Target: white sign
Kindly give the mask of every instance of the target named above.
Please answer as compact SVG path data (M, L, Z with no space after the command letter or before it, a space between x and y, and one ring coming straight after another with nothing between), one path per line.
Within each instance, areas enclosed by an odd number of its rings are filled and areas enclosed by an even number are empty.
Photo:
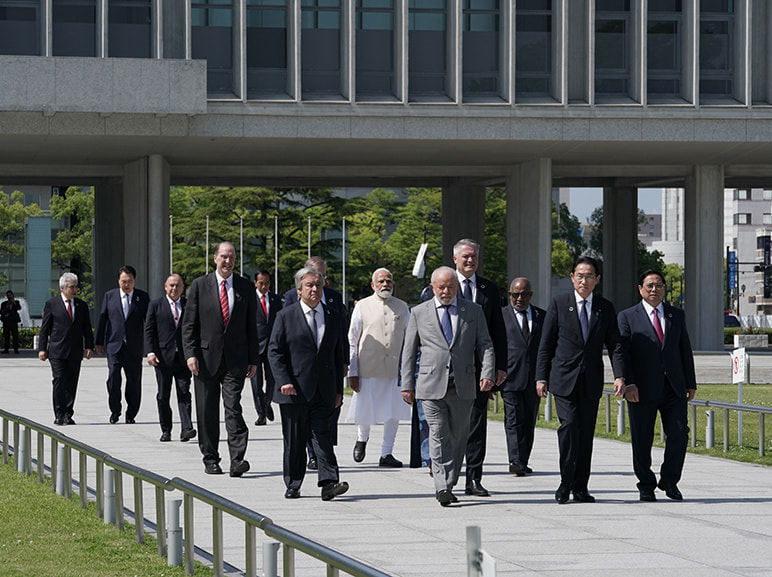
M745 382L746 364L747 366L745 347L742 348L734 349L731 354L732 360L732 383L734 384L739 383L741 384Z

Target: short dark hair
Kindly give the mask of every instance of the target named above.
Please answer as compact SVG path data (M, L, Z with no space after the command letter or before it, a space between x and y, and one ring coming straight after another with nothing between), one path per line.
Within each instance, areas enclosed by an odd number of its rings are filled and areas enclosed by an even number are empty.
M271 275L267 270L261 269L256 272L254 276L254 280L258 280L258 276L262 275L267 276L268 276L269 280L271 280Z
M587 256L579 256L575 261L573 265L572 274L580 264L587 264L593 267L595 272L596 276L600 276L600 266L597 260L591 257Z
M133 266L126 264L122 266L121 266L119 270L119 277L121 273L125 273L131 276L135 279L136 279L136 270Z
M660 277L662 284L666 284L665 278L661 272L657 270L652 269L648 269L642 273L639 277L638 282L638 286L643 286L643 283L646 277L650 275L656 275Z

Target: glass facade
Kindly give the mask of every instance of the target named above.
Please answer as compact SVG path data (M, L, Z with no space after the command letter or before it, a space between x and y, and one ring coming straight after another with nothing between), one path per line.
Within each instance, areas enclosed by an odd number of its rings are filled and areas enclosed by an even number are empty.
M41 55L40 28L40 2L36 0L20 0L16 1L0 0L0 54L17 55Z
M516 98L541 98L551 96L553 88L552 75L553 64L552 35L552 24L553 20L552 5L552 0L521 0L516 3L516 27L515 90Z
M281 99L289 97L288 74L288 54L289 46L287 0L247 0L246 9L246 31L247 93L249 99Z
M191 2L191 32L192 54L193 59L203 59L207 61L207 82L209 96L215 98L222 97L226 98L235 96L233 72L234 33L233 26L233 6L230 0L203 0Z
M97 0L52 0L52 56L71 56L90 57L97 56Z
M446 0L409 0L408 25L408 100L413 101L450 101L448 65L448 8Z
M630 94L630 79L631 23L630 0L596 0L595 36L595 89L596 99L613 98L628 98Z
M152 0L108 0L108 56L115 57L148 58L152 57Z
M681 56L682 32L682 0L650 0L648 4L647 33L647 92L649 101L664 100L681 97L682 62Z
M732 99L734 95L734 50L733 46L734 30L734 2L730 0L700 0L700 11L699 34L700 41L699 56L699 88L701 98L714 99Z
M395 66L396 52L394 0L356 0L356 34L355 75L356 99L361 101L376 100L396 100Z
M501 12L499 0L464 0L463 5L462 69L463 101L483 101L500 100L501 88L501 36L500 32Z
M325 100L342 98L341 52L341 0L301 0L301 76L302 98L308 100Z

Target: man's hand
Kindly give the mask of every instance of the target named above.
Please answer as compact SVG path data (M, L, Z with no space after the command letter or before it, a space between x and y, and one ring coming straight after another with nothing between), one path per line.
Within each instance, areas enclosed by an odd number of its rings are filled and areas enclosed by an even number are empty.
M289 383L288 384L282 385L280 388L281 393L285 395L292 396L298 395L297 394L297 392L293 384Z
M342 405L343 394L336 394L336 398L335 407L338 408Z
M102 345L96 345L96 352L100 355L104 354L104 346Z
M87 349L89 348L85 349L85 357L88 361L89 360L93 357L94 352L93 349Z
M189 357L186 361L188 367L191 372L194 376L199 376L199 366L198 361L196 357Z
M624 379L618 377L614 381L613 387L615 396L619 397L620 396L624 396L626 386Z
M152 353L150 353L147 357L147 361L148 365L153 366L157 366L159 363L158 359L156 355Z
M696 393L696 389L687 389L687 401L692 401L694 398Z
M42 361L46 361L48 357L47 356L47 352L45 351L39 351L38 354L38 358Z
M480 388L481 391L486 392L484 391L489 391L493 388L494 384L493 380L488 379L484 378L482 379L481 379L479 384Z
M402 391L402 395L403 399L407 404L412 405L415 400L415 391L411 390L404 390L406 391Z
M541 382L537 382L536 388L538 396L541 398L546 398L548 393L548 385L546 382L540 381Z
M348 379L349 385L352 390L357 393L361 392L360 391L359 378L358 376L349 376Z
M496 370L495 379L495 385L498 386L502 384L506 378L507 374L506 371L502 370Z
M250 378L250 379L256 374L257 366L258 365L248 365L247 370L246 378Z
M626 387L624 394L625 399L629 402L639 402L639 393L637 385L632 384Z

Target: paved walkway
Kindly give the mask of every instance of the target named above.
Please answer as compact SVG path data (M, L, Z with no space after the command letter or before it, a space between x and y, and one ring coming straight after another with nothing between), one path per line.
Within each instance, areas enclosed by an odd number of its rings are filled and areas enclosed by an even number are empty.
M772 541L772 469L689 454L680 486L686 501L671 502L659 491L657 503L639 503L628 444L601 439L596 440L590 489L598 503L556 505L553 495L558 482L556 432L537 428L533 475L519 479L508 473L502 423L491 422L484 483L493 494L488 498L465 497L459 490L460 503L442 509L434 499L431 479L423 469L382 470L378 466L380 427L374 427L365 463L355 465L351 456L356 426L346 423L340 425L339 457L342 478L351 484L350 492L332 502L321 502L314 477L307 477L300 500L285 501L281 470L281 434L278 422L251 428L247 456L253 467L242 479L205 475L196 443L160 443L152 369L144 372L143 403L135 425L108 425L105 359L99 358L84 362L74 418L79 424L61 429L65 434L128 462L168 477L178 476L272 518L274 522L395 575L459 577L466 575L465 526L481 526L483 547L495 558L498 576L552 576L623 577L772 576L769 548ZM0 356L0 407L47 425L52 422L50 368L29 354ZM243 523L228 522L225 528L226 562L243 569ZM195 508L197 546L211 551L211 511L200 505ZM325 574L322 565L298 553L296 559L299 576ZM409 426L400 427L395 453L398 458L407 459ZM772 355L754 363L756 373L771 377ZM145 516L154 521L152 493L147 489ZM721 362L711 355L699 359L698 365L705 367L715 362L719 374ZM248 423L256 418L249 396L244 404ZM131 484L125 486L126 505L132 508ZM661 451L656 450L655 464L661 459ZM703 382L717 382L709 376Z

